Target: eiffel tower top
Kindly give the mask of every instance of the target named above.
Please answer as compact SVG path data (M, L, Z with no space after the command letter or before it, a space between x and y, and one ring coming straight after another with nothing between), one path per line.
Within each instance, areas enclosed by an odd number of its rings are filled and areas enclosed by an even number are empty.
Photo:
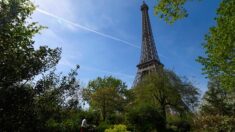
M142 10L146 8L148 11L148 7L146 3L145 2L144 0L143 3L141 7L141 11Z
M141 54L140 61L139 65L146 63L150 61L155 61L160 64L161 64L158 55L155 44L153 35L150 21L148 13L148 9L149 9L147 4L146 4L144 0L142 6L141 4L142 18L142 39Z

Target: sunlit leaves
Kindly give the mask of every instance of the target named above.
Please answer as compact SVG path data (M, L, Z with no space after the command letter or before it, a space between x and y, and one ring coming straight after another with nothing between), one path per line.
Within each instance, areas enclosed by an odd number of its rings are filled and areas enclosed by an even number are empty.
M171 24L175 22L176 20L184 18L188 16L187 10L185 8L186 1L187 2L191 0L157 0L157 3L154 9L155 9L155 14L161 18L162 19L166 21L166 22Z
M205 42L203 45L205 50L206 56L204 57L199 57L198 60L204 67L203 68L204 73L208 75L209 78L214 78L214 77L218 78L222 85L225 89L234 91L235 89L235 34L235 13L234 15L235 9L235 1L233 0L223 0L218 10L217 11L217 15L216 19L215 19L217 23L214 27L210 28L210 29L209 33L205 36Z
M83 95L84 99L88 102L93 109L100 111L104 121L105 119L106 121L107 116L116 111L122 111L127 99L126 94L127 96L127 86L122 81L111 76L107 77L103 77L105 78L98 77L97 79L90 81L87 88L83 90Z

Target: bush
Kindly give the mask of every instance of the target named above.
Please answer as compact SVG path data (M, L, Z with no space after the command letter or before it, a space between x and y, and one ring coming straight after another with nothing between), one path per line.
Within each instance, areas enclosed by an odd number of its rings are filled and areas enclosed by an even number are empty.
M142 132L146 131L154 131L152 130L164 131L165 129L166 124L165 120L159 113L156 108L147 105L143 105L133 109L128 113L128 121L132 124L134 125L137 130Z
M107 129L111 127L111 125L104 121L105 122L101 122L96 129L98 132L103 132Z
M191 120L188 118L183 118L177 115L168 115L168 125L167 123L168 129L169 129L173 131L182 132L189 132L191 129Z
M235 131L235 118L233 115L232 117L219 115L198 115L197 118L194 119L193 127L195 131L206 131L221 132L230 132Z
M49 119L47 122L47 131L54 131L61 132L59 131L68 132L75 132L80 130L80 125L78 124L76 124L78 123L72 120L68 119L67 119L62 122L55 122L57 121L53 119Z
M128 132L127 129L128 128L124 125L120 124L119 125L115 125L111 128L105 130L105 132Z
M111 114L111 115L107 117L107 121L111 124L122 124L124 121L125 120L123 114L118 113L115 113Z

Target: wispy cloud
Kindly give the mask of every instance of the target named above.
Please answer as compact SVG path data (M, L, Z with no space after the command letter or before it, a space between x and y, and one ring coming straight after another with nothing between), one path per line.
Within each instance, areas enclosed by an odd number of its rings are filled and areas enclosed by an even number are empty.
M93 29L87 26L84 26L78 23L73 22L69 20L65 19L54 14L53 14L41 9L37 9L37 11L43 14L54 18L58 20L58 21L62 21L72 26L88 31L94 33L103 37L117 41L122 43L123 44L130 46L137 49L140 49L140 47L134 44L132 44L132 43L122 39L114 36L112 35L107 34ZM164 56L166 55L160 54L158 55L160 56L167 59L169 57Z
M101 32L90 28L91 27L84 26L78 23L73 22L69 20L65 19L54 14L48 12L44 10L38 8L37 11L44 14L45 15L52 17L60 21L62 21L71 25L78 28L88 31L92 32L103 37L108 38L113 40L118 41L122 43L130 46L136 48L140 49L140 47L127 41L121 39L117 37L104 33Z

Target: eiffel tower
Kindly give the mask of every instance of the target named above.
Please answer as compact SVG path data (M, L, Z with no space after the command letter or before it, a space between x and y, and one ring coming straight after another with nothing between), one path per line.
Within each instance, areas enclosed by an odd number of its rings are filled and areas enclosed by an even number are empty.
M136 68L138 68L136 77L133 85L136 86L143 78L143 76L152 72L157 72L161 69L163 68L163 64L160 61L155 44L153 35L150 21L148 13L148 9L149 9L144 0L143 3L141 7L142 15L142 39L141 52L140 61Z

